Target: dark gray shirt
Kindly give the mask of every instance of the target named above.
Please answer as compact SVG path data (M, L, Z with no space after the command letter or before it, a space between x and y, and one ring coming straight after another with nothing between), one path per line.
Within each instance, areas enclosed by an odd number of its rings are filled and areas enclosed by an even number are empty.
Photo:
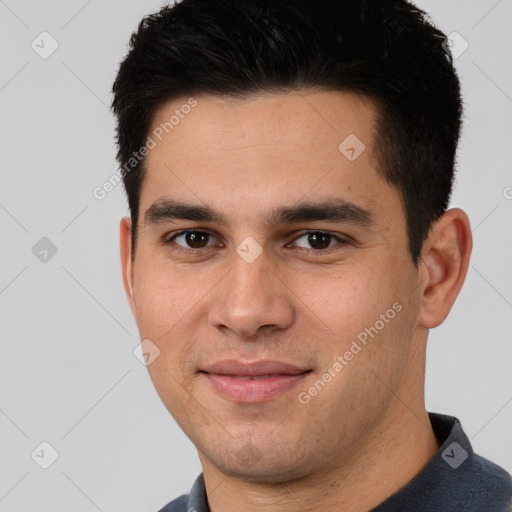
M433 413L428 413L435 434L441 447L434 457L417 476L401 489L375 508L371 512L512 512L512 481L510 476L505 470L474 453L470 443L457 418ZM159 511L161 512L210 512L204 483L203 472L195 481L189 494L180 496Z

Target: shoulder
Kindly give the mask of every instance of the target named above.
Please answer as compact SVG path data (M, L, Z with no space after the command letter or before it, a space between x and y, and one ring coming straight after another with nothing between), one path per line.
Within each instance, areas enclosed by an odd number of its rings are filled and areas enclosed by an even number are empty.
M178 497L157 512L209 512L203 474L202 472L196 479L191 489L189 494L184 494Z
M164 507L157 512L187 512L188 496L186 493L173 500Z
M470 480L472 484L469 490L469 494L473 502L491 504L502 504L504 512L512 510L512 479L509 473L499 466L481 456L474 454L473 459L473 464L469 467L471 476Z

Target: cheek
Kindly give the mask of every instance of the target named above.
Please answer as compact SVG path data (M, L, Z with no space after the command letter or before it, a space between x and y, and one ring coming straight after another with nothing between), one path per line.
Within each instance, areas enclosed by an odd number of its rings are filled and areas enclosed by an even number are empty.
M411 279L404 273L393 267L393 263L389 261L381 266L376 262L360 269L352 268L344 270L327 279L305 280L299 293L303 293L309 299L304 301L329 329L331 334L323 339L325 354L331 361L325 359L324 364L334 361L352 347L354 351L358 350L352 342L359 344L362 352L355 357L360 361L373 364L372 358L381 358L389 367L403 359L403 342L411 339L415 309L409 292ZM308 317L313 318L310 312L305 312Z
M181 274L175 270L171 271L166 265L144 260L140 257L139 266L134 269L134 283L135 315L141 336L152 339L158 340L173 334L169 331L183 318L190 314L195 303L204 292L188 280L184 280Z
M134 293L136 308L136 319L141 339L148 339L158 347L159 355L147 368L154 386L162 401L173 416L181 418L194 406L190 393L190 385L191 371L185 366L194 358L190 351L194 349L190 341L193 333L191 330L199 321L201 303L200 299L206 291L199 286L199 278L195 284L178 272L170 271L162 265L158 266L149 264L144 264L141 260L141 266L145 272L134 273Z
M297 295L307 297L307 303L332 330L337 335L344 337L353 333L368 324L387 301L385 287L381 287L376 281L373 275L352 267L320 279L317 275L315 279L304 279L302 288Z
M186 379L190 374L188 367L195 358L193 351L194 345L191 341L206 312L207 301L204 296L212 287L215 281L210 282L204 273L184 273L175 268L170 269L167 263L155 263L155 258L151 261L140 258L140 272L137 268L134 274L135 315L141 339L149 339L159 348L160 356L147 368L157 389L169 387L169 393L175 393L172 388L176 387L173 377L178 381Z

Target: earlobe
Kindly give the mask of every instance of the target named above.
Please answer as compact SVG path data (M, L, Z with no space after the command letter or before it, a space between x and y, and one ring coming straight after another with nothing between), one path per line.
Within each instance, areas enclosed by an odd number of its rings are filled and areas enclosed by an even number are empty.
M122 271L123 283L126 295L133 313L134 311L133 279L133 265L131 251L131 238L132 236L131 221L130 217L123 217L120 222L120 252Z
M419 323L422 327L429 328L435 327L442 323L450 311L463 284L467 273L472 246L472 238L469 220L465 212L459 209L453 209L444 213L432 227L428 237L424 244L420 262L421 270L421 287L422 293L419 317Z

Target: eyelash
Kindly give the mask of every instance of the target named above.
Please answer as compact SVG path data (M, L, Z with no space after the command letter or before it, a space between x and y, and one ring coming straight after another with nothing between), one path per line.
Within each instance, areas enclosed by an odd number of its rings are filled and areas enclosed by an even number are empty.
M208 231L195 229L186 229L188 230L183 230L176 233L171 236L168 235L164 237L162 241L165 246L173 245L173 250L182 253L190 254L194 253L197 254L216 246L208 246L196 249L190 248L185 248L179 245L175 244L174 240L178 237L190 233L194 233L205 234L214 238L216 237ZM301 233L289 244L285 244L287 246L305 236L313 233L317 234L328 235L339 242L338 244L322 249L307 249L299 247L298 249L309 252L313 254L318 255L329 253L332 249L337 249L339 244L342 246L350 244L350 241L331 232L319 230L312 230Z

